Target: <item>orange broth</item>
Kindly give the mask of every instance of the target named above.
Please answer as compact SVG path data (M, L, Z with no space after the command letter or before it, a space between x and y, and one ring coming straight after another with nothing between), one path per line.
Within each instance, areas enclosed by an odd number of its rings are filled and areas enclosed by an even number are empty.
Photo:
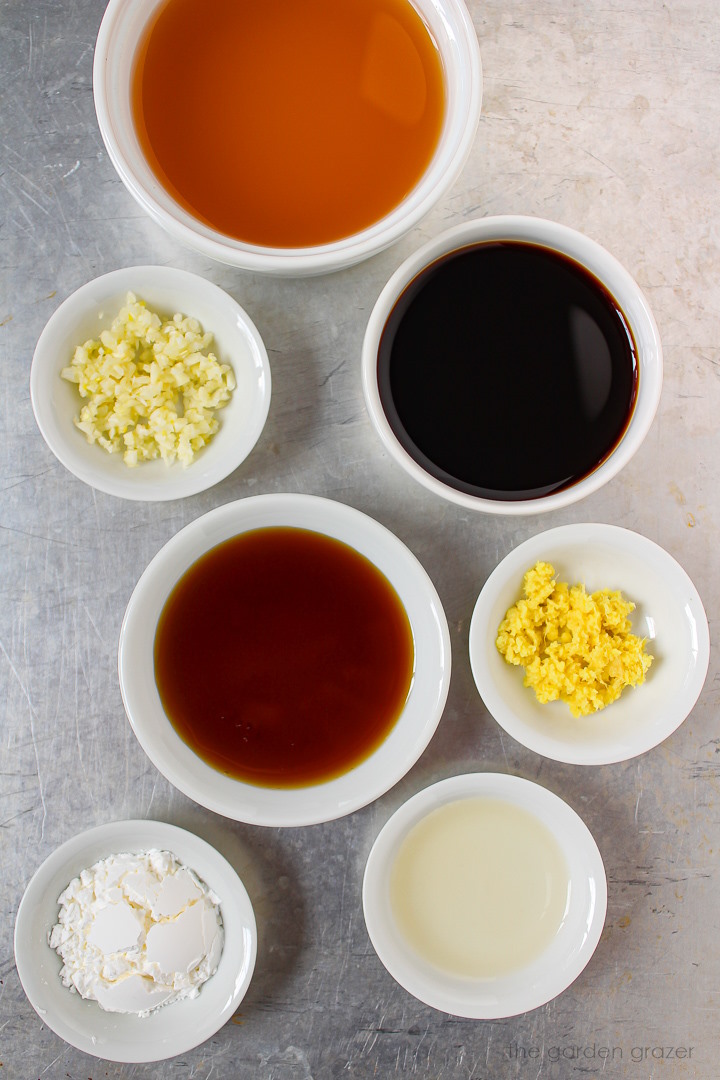
M423 19L408 0L167 0L152 17L139 46L133 74L132 99L134 122L144 154L163 186L189 214L227 236L260 246L295 248L330 243L364 230L392 211L410 192L429 165L440 136L446 102L440 53Z

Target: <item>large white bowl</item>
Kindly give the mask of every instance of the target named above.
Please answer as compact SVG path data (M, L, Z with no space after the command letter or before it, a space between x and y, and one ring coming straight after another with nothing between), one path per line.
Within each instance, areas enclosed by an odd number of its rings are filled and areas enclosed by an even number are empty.
M703 604L689 576L666 551L642 535L612 525L587 523L560 527L536 535L513 550L494 570L480 592L472 617L469 637L470 663L479 692L490 713L511 736L526 747L549 758L573 764L596 765L623 761L648 751L669 736L689 714L702 690L709 662L709 631ZM521 597L523 574L539 560L552 563L558 580L571 584L584 583L588 592L604 589L619 590L637 606L631 617L633 633L648 639L647 651L655 657L643 685L626 689L618 700L593 715L574 719L565 702L539 703L533 690L523 686L524 669L507 664L495 646L499 625L508 609Z
M577 501L597 490L615 476L637 452L651 425L660 399L663 371L661 342L655 321L647 301L636 282L617 260L599 244L579 232L552 221L527 216L497 216L467 222L451 229L426 243L402 263L383 289L370 315L362 348L362 380L366 405L372 422L386 450L411 477L436 494L466 508L492 514L527 515L559 509ZM489 499L460 490L432 475L413 458L397 438L384 409L378 384L378 351L387 320L403 291L419 273L442 256L474 244L503 240L528 242L568 256L601 282L615 300L628 322L637 348L638 378L636 403L629 424L617 447L592 473L566 488L541 497L518 500ZM551 419L544 434L551 438L563 436L556 417ZM447 325L448 349L452 349L452 325ZM443 378L442 357L438 357L438 380Z
M110 272L83 285L60 305L45 327L35 348L30 377L31 401L38 426L49 448L66 468L84 482L105 493L132 500L166 501L193 495L221 481L240 465L257 442L267 418L271 393L271 375L266 349L257 329L242 307L218 286L195 274L165 266L133 266ZM123 462L121 453L110 454L98 445L89 443L73 423L83 403L76 386L60 377L62 369L69 365L76 346L106 330L125 302L128 291L147 302L150 308L169 318L177 312L194 317L214 336L213 349L220 362L231 364L237 384L229 402L217 412L220 428L187 468L176 462L169 466L159 459L130 468Z
M607 900L607 884L602 858L593 837L581 819L565 802L543 787L516 776L487 773L475 773L450 778L425 789L403 804L380 831L367 861L363 885L364 914L370 939L382 963L397 982L422 1002L453 1015L478 1019L493 1019L516 1015L538 1007L561 993L578 977L594 952L603 929ZM565 856L570 884L568 904L562 924L551 943L535 960L518 970L501 976L482 979L450 974L425 961L406 941L393 916L390 895L390 880L393 864L406 835L424 818L439 807L464 799L477 797L503 800L528 812L551 832Z
M17 970L25 992L44 1024L77 1049L105 1060L134 1063L156 1061L184 1053L210 1038L231 1018L246 993L254 971L257 948L256 923L250 899L234 868L211 846L196 835L173 825L155 821L132 820L112 822L83 832L64 843L43 862L27 886L15 920L15 953ZM108 1012L63 985L60 976L62 961L47 941L59 915L58 897L74 877L99 860L123 852L140 853L153 849L168 850L194 871L219 897L224 930L224 945L217 971L201 988L197 998L176 1002L145 1017Z
M403 776L427 746L439 722L448 693L451 659L449 632L440 599L424 568L402 542L378 522L351 507L319 497L296 494L259 495L219 507L185 527L160 550L141 577L128 604L120 633L119 652L120 685L127 716L145 752L163 775L186 795L215 812L243 822L272 826L300 826L331 820L351 812L379 797ZM153 648L157 622L167 598L180 577L203 553L241 532L273 526L302 528L333 537L358 550L386 576L405 608L413 635L416 662L411 687L403 712L382 744L364 761L336 779L300 788L280 789L250 785L219 772L199 758L178 735L163 710L154 677Z
M445 117L438 146L429 167L412 191L391 213L369 228L340 241L313 247L280 249L247 244L222 235L190 215L162 187L144 157L132 121L130 89L137 43L155 10L165 0L110 0L100 28L95 49L93 80L95 104L100 131L111 160L126 188L152 219L180 241L218 261L250 270L280 275L303 276L324 273L352 265L386 248L415 226L456 180L470 151L480 115L482 88L481 62L476 34L463 0L412 0L428 26L441 53L447 102Z

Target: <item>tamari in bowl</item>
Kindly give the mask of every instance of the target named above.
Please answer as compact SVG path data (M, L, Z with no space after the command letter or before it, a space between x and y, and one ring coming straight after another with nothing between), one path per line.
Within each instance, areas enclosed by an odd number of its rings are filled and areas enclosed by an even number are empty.
M370 418L386 450L412 478L436 494L469 509L496 514L534 514L564 507L599 489L623 468L640 446L653 421L662 385L662 352L655 322L643 293L625 269L600 245L568 227L540 219L506 216L467 222L426 243L399 267L380 294L368 322L362 352L363 389Z

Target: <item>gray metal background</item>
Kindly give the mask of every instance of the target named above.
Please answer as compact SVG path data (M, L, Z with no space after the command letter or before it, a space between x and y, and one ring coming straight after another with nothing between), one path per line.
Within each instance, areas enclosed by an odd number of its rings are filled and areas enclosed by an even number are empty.
M504 735L477 698L467 658L468 625L475 598L488 573L513 546L539 530L582 519L611 522L642 532L672 552L693 578L706 604L713 634L718 620L720 349L718 196L720 129L720 18L715 0L470 0L486 74L483 115L471 157L460 180L420 227L391 250L352 270L308 281L268 280L212 263L180 247L141 213L116 177L101 142L94 115L90 67L103 0L0 0L0 487L0 710L0 1059L4 1078L166 1078L293 1080L424 1076L462 1080L496 1078L718 1076L720 1018L718 661L714 654L705 690L691 717L666 743L632 762L600 768L569 767L539 758ZM176 792L149 763L125 720L116 675L116 639L126 603L145 564L179 528L220 503L273 490L316 493L357 506L394 530L425 565L440 592L451 626L454 666L448 705L435 739L405 779L375 804L335 823L298 830L266 830L222 820ZM543 215L582 230L611 250L637 278L652 304L665 347L665 385L658 415L645 445L620 477L585 502L552 516L503 520L467 513L420 490L384 453L363 408L359 359L366 317L389 274L422 241L467 218L507 212ZM364 862L380 826L403 800L434 780L472 769L504 770L536 780L563 796L587 821L605 858L609 882L608 921L596 955L578 981L555 1001L527 1015L494 1023L458 1020L421 1005L393 982L376 957L366 935L359 898ZM256 908L260 940L256 974L239 1014L205 1045L182 1057L153 1066L113 1065L77 1053L48 1030L27 1002L14 969L12 937L15 910L30 875L57 845L80 830L113 818L150 816L183 825L215 843L240 871ZM134 504L96 493L72 477L52 458L33 421L27 380L35 341L52 311L78 285L116 267L149 261L193 269L226 289L247 309L266 340L273 371L273 398L267 427L251 457L226 481L204 494L171 504ZM187 132L203 153L202 132Z

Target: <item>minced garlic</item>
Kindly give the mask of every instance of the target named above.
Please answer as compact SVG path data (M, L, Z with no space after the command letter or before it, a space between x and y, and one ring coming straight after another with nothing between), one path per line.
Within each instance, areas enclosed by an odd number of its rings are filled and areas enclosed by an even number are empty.
M558 700L566 702L575 717L591 714L616 700L625 687L642 684L653 659L644 649L646 641L633 634L628 616L636 607L618 591L602 590L588 595L581 584L571 586L555 580L553 567L549 563L539 562L523 576L524 597L508 610L498 630L497 647L508 663L525 667L524 685L533 689L540 703Z
M88 399L74 422L90 443L97 443L110 453L122 452L124 462L129 466L160 457L169 465L177 458L184 466L191 462L196 451L204 447L220 425L213 412L227 403L236 384L230 365L219 363L215 355L208 350L213 340L196 319L177 314L165 321L132 293L127 294L126 303L107 330L76 348L70 365L61 372L63 378L76 384L82 398Z

